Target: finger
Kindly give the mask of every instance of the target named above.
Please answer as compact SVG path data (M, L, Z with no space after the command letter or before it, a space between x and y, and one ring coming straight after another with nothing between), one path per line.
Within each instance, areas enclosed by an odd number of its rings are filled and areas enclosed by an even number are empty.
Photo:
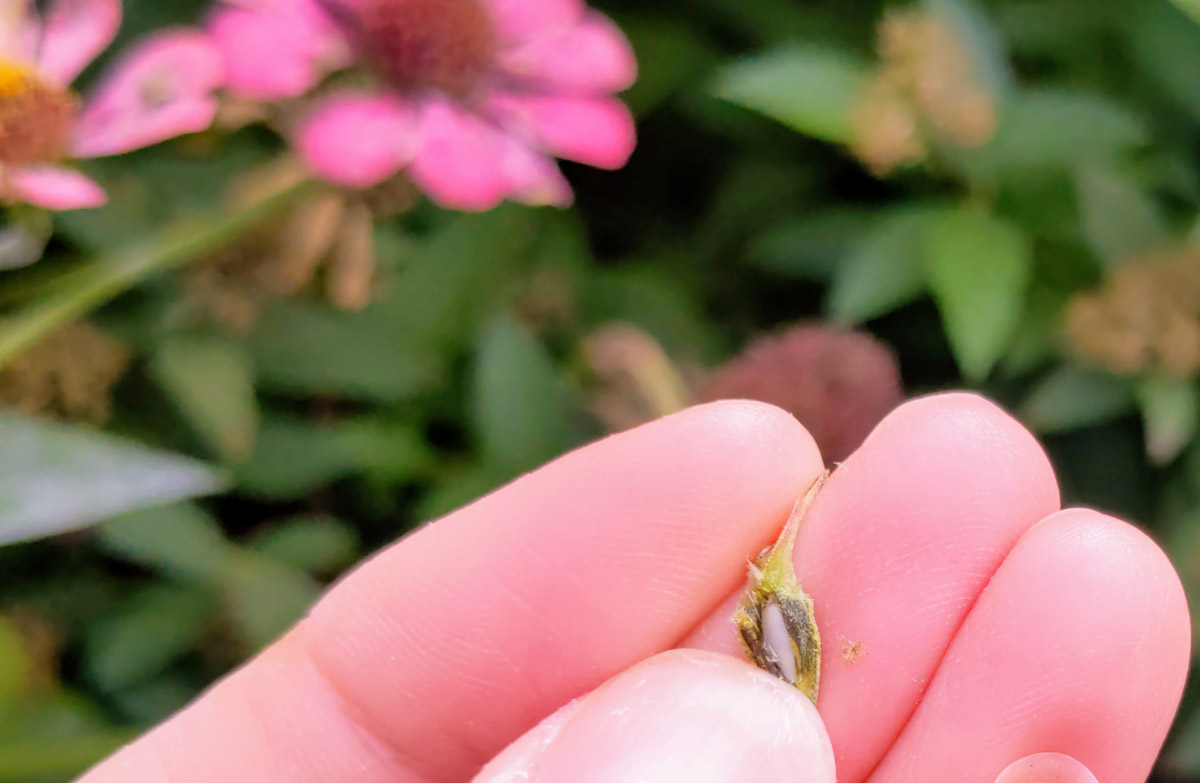
M1189 657L1190 635L1186 602L1178 579L1163 553L1137 529L1093 511L1073 510L1053 515L1027 533L1004 562L959 631L914 717L871 779L872 783L897 783L915 780L992 783L1013 759L1044 751L1069 754L1106 783L1139 783L1146 779L1179 701Z
M637 781L641 783L743 783L835 783L832 749L815 709L803 695L746 663L699 651L674 651L637 665L530 732L489 764L473 783L510 783L521 780L536 780L540 783L608 783L612 781Z
M841 783L861 782L884 755L910 717L960 623L1009 550L1026 530L1058 508L1057 485L1045 454L1030 434L996 406L973 395L949 394L913 401L895 410L829 480L801 528L794 553L799 583L812 595L824 649L818 706L833 744ZM729 618L732 611L727 604L688 643L739 654Z
M503 746L558 707L639 660L673 645L743 579L746 560L776 535L793 503L823 468L810 436L790 416L768 405L734 402L699 407L579 450L413 535L375 557L330 592L295 633L116 761L125 781L157 780L156 763L176 769L171 783L199 780L202 772L224 781L343 780L338 771L360 766L354 781L464 781ZM86 783L110 779L103 770Z
M1032 755L1012 763L997 776L995 783L1098 783L1096 777L1079 761L1063 754L1046 752Z

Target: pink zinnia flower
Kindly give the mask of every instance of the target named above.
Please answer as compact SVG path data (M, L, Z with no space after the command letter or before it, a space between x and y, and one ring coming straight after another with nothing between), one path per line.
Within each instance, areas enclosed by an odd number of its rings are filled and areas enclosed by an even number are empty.
M30 0L0 0L0 202L24 202L50 209L63 210L99 206L107 200L103 190L89 178L61 163L66 159L115 155L209 127L217 107L212 94L222 81L221 57L200 32L169 31L148 39L122 59L81 106L68 85L112 40L121 22L121 0L54 0L42 20Z
M632 152L635 136L631 114L612 94L627 88L636 76L636 63L626 40L615 24L577 0L227 0L227 9L214 18L212 32L230 62L230 89L243 97L270 99L299 95L351 58L375 76L374 86L342 89L321 102L299 125L296 143L301 154L316 174L340 186L370 188L403 170L437 202L454 209L488 210L506 197L529 203L565 205L572 195L553 158L558 157L604 168L620 168Z

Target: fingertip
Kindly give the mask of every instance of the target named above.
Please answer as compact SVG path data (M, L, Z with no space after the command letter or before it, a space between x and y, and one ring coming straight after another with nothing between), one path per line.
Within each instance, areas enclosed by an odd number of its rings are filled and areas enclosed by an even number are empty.
M473 768L564 702L594 688L615 673L678 642L745 578L746 561L776 537L793 504L825 467L808 431L783 410L757 402L731 401L694 407L576 450L428 526L370 560L328 593L310 614L315 660L380 734L403 741L407 753L448 778ZM412 629L468 628L471 635L450 639ZM472 748L474 755L445 753L445 746ZM464 680L463 672L488 672L480 681Z
M1097 779L1085 765L1068 755L1047 752L1030 755L1015 762L1005 769L997 776L995 783L1098 783Z
M784 456L788 462L807 467L823 464L819 448L811 434L791 413L774 405L752 400L720 400L695 406L645 426L666 423L687 427L712 428L714 435L729 441L729 446L750 448L753 453L766 457Z
M954 638L921 705L872 777L876 783L917 779L940 780L952 776L965 781L990 781L1012 761L1051 748L1071 755L1107 783L1135 783L1147 777L1177 709L1191 650L1186 605L1178 579L1163 553L1144 533L1126 523L1090 509L1069 509L1049 516L1026 531L1005 559Z
M1077 583L1095 586L1097 597L1108 596L1133 609L1131 614L1156 618L1156 652L1160 657L1162 673L1171 674L1182 683L1190 660L1191 642L1191 626L1186 594L1179 576L1164 551L1144 530L1120 519L1089 508L1068 508L1048 517L1030 530L1019 544L1054 553L1062 567L1068 567Z
M747 780L799 783L833 783L835 778L832 748L814 707L802 694L750 665L719 655L692 650L678 650L660 654L622 673L583 699L560 725L536 729L512 747L524 746L520 753L503 753L476 778L474 783L493 783L532 778L547 783L597 783L615 780L636 780L646 783L665 783L688 779L689 783L730 783Z
M1058 508L1060 504L1058 484L1048 455L1034 436L1014 417L994 402L976 393L956 391L929 395L911 400L900 406L882 421L866 442L903 440L954 447L965 460L978 454L979 463L971 467L983 467L989 464L1022 473L1026 490L1041 507Z

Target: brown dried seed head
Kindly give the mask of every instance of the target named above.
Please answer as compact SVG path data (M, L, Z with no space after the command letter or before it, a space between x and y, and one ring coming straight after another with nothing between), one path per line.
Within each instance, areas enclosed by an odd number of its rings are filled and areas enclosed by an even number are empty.
M863 92L854 111L852 152L873 172L883 177L902 165L923 161L928 149L939 143L959 147L976 147L988 143L996 133L996 98L987 90L970 55L951 26L935 16L919 10L890 11L879 25L877 47L880 58L878 69Z
M1065 335L1072 353L1118 374L1154 372L1184 377L1200 373L1200 250L1185 248L1164 251L1129 260L1096 291L1078 295L1067 305Z
M122 344L90 324L82 322L61 327L29 348L0 370L0 406L13 407L33 414L100 425L110 417L112 388L124 373L130 361L129 353Z
M852 138L851 151L874 175L884 177L901 166L919 163L925 159L926 149L920 133L918 117L914 106L888 74L879 74L869 82L852 110L851 121Z

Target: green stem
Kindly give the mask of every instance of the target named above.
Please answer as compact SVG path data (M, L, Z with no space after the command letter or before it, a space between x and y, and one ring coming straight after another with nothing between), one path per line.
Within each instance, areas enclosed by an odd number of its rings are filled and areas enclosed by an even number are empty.
M52 290L46 297L0 318L0 368L58 326L76 320L159 272L180 266L229 244L250 229L294 203L313 183L305 182L267 197L253 205L176 223L151 240L99 259L67 275L68 281Z

